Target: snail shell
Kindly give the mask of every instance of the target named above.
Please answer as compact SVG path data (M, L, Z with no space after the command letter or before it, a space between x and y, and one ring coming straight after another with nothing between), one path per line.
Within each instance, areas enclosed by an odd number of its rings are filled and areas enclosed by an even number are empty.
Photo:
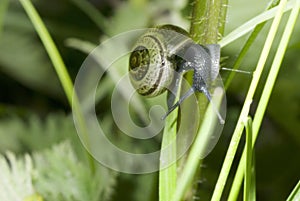
M174 78L174 71L176 71L180 56L189 45L194 42L188 37L188 33L184 30L178 27L171 25L164 25L150 29L139 38L135 44L129 60L129 70L131 83L138 93L145 96L154 97L164 92L171 85Z

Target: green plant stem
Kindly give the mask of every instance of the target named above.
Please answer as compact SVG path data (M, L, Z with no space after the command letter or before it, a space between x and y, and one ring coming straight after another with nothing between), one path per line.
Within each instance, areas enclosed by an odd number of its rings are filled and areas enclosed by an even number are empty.
M233 70L239 69L240 65L245 57L249 49L266 23L266 21L257 25L254 29L251 34L248 38L245 44L239 54L232 68ZM227 90L233 79L236 73L235 71L232 71L226 80L225 85L225 89ZM267 9L268 10L278 5L279 1L278 0L274 0Z
M196 43L205 44L216 44L220 38L221 34L222 36L224 31L226 12L227 10L227 6L228 0L214 0L216 1L210 0L195 0L193 8L192 16L190 33L192 38Z
M47 52L51 60L60 80L67 97L69 104L72 105L73 85L71 80L69 76L64 63L49 33L43 23L37 12L29 0L20 0L20 2L23 6L26 12L33 24L35 28L35 29L44 45Z
M271 94L273 87L279 71L286 48L297 18L299 11L299 1L296 0L292 12L290 16L284 32L276 54L274 58L270 72L268 77L260 100L256 111L257 111L254 117L253 124L254 129L253 130L253 141L252 145L254 146L255 142L257 138L259 129ZM232 201L237 199L238 193L241 186L242 180L244 175L243 173L245 168L244 164L245 158L245 150L244 150L232 185L232 189L229 196L228 200Z
M245 171L244 190L244 201L249 201L247 200L255 201L255 196L253 199L252 197L252 193L256 191L252 187L252 164L252 156L253 152L252 141L252 134L253 136L252 127L252 121L251 117L248 117L246 123L245 121L246 135L246 143L245 147L246 151L246 156L245 167L246 165Z
M177 125L176 121L177 119L177 111L174 111L167 117L163 135L164 136L162 142L160 160L159 183L159 200L162 201L170 201L172 196L175 192L177 180L177 173L176 150L176 142L177 126L173 126L173 121ZM166 161L168 164L171 160L173 162L167 167L163 167ZM169 146L172 146L167 149L164 149Z
M193 7L192 18L191 23L190 34L192 38L196 43L205 44L216 44L221 35L223 34L224 30L225 19L227 7L227 0L207 0L203 1L195 0ZM191 107L189 100L186 100L181 106L182 111L181 118L180 126L182 130L187 130L190 132L186 135L192 135L197 133L195 141L189 154L181 159L182 164L184 164L183 169L180 175L179 174L180 180L177 184L175 195L172 199L177 200L183 199L184 195L192 185L195 175L200 174L200 168L202 160L199 160L199 157L203 151L206 143L197 146L196 143L202 135L202 142L208 142L203 139L211 131L206 127L199 129L200 122L205 121L201 115L200 116L200 120L198 124L192 125L190 123L193 118L197 119L195 112L195 108ZM202 104L207 102L207 98L200 94L196 96L198 97L199 103L200 114L205 114L207 104ZM192 81L192 73L188 73L184 76L188 81ZM183 92L189 89L182 89Z
M178 107L173 112L168 115L166 119L163 135L161 148L159 176L159 201L170 201L175 193L176 189L177 179L177 152L176 143L177 133ZM178 101L181 93L181 89L179 88L176 95L174 102ZM181 86L182 80L180 78L178 85ZM166 168L166 164L170 164ZM171 146L167 149L164 149L169 146Z
M195 0L193 3L192 18L191 20L190 35L195 42L199 44L217 44L219 39L223 34L226 20L226 16L228 0ZM197 96L199 103L200 113L204 114L207 106L208 105L204 103L208 103L207 99L204 95L199 93ZM182 108L185 109L184 115L188 115L193 114L194 108L189 107L188 102L182 103ZM185 74L185 77L190 83L192 79L192 72ZM189 116L183 116L182 119L189 119ZM198 128L195 128L196 132L197 132ZM186 89L181 90L186 92ZM200 118L200 122L203 120ZM199 126L200 125L194 125Z
M8 7L9 1L10 0L1 0L0 5L0 37L3 29L3 24L6 11Z
M287 23L282 37L276 53L272 64L271 69L266 82L258 105L257 108L253 122L253 131L255 139L256 139L266 108L270 98L278 73L280 69L283 58L285 54L286 49L296 22L299 12L300 1L298 0L294 0L295 4L293 8Z
M263 70L266 60L268 56L276 33L287 1L283 0L279 4L277 13L274 19L272 24L264 46L255 71L246 97L245 103L243 107L235 129L228 149L223 164L219 177L216 184L212 198L213 201L220 201L222 193L224 189L231 166L242 134L243 126L242 122L247 118L249 111L249 102L252 102L253 97ZM253 121L253 130L257 129L256 128Z
M287 201L296 201L300 200L300 179L297 184L287 199Z
M274 18L275 14L276 15L278 8L278 6L275 7L260 14L254 17L250 20L240 26L222 38L223 39L219 41L220 46L223 47L233 42L239 38L250 32L259 24ZM284 12L286 12L292 9L293 5L293 2L289 0L284 9Z
M199 44L217 44L219 40L223 34L226 20L226 16L228 0L195 0L193 6L190 33L191 36L194 41ZM197 99L198 97L199 103L200 113L204 114L208 103L207 98L202 94L197 94ZM187 107L185 114L191 114L195 109L186 106L188 103L182 105L183 108ZM192 79L192 72L185 74L185 78L189 81L193 80ZM183 117L184 119L189 117ZM200 122L203 120L200 118Z
M194 6L193 11L193 15L191 23L191 35L194 41L198 43L205 44L211 43L216 44L221 33L223 33L224 29L226 10L227 0L223 0L213 1L214 0L200 1L196 0ZM192 182L200 163L198 157L204 149L205 145L201 144L200 148L195 145L188 157L188 165L185 165L183 171L180 182L176 182L176 177L173 175L176 174L176 163L166 169L160 170L159 193L160 200L170 201L170 195L175 195L172 200L179 200L183 199L185 191ZM163 135L162 148L171 143L171 140L176 139L177 123L174 123L173 118L167 118L164 133ZM181 106L183 113L181 119L180 126L184 129L185 127L192 132L197 132L198 125L193 125L195 129L190 129L191 125L188 119L191 119L190 114L194 114L194 108L188 107L187 101ZM203 127L202 132L206 131L206 134L210 132ZM175 186L171 182L177 183L176 192L174 188ZM188 80L191 80L191 74L186 76L189 76ZM194 133L187 133L188 135L192 135ZM206 136L204 132L201 137ZM177 115L177 111L172 113ZM174 149L176 155L176 146ZM169 154L173 156L174 152ZM203 137L201 142L203 143Z
M159 201L170 201L175 192L176 188L177 178L177 160L176 156L177 152L176 149L177 121L178 107L174 111L167 116L165 125L164 129L160 155L160 159L159 180ZM175 102L179 101L180 91L178 89L176 96ZM179 83L180 85L182 80L181 79Z
M78 103L76 94L73 95L73 85L70 77L68 73L65 65L54 42L41 19L39 15L30 1L31 0L20 0L20 2L24 8L31 21L45 48L51 60L56 71L63 88L66 94L67 99L71 107L73 102L74 112L78 119L82 131L86 134L86 138L88 138L87 132L80 107ZM93 158L87 153L90 164L90 167L93 173L95 170L95 166Z
M175 193L173 197L172 201L178 201L182 200L184 195L188 188L195 179L195 175L197 171L202 157L204 153L211 136L212 136L214 131L214 127L219 123L219 119L216 117L215 112L212 108L214 106L210 104L203 120L203 123L200 129L192 146L184 167L183 171L178 180ZM221 104L224 94L220 94L215 96L213 102L218 106Z

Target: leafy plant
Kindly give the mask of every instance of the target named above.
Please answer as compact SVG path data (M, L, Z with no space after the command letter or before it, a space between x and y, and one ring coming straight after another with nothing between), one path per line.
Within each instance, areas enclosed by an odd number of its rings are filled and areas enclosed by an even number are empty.
M41 200L109 200L113 192L113 188L115 184L115 177L108 171L100 167L96 174L93 174L87 165L78 160L70 142L66 141L57 145L50 149L35 153L31 156L27 154L18 160L13 153L7 153L7 161L2 155L0 168L1 170L1 189L0 196L2 201L24 200L37 197Z

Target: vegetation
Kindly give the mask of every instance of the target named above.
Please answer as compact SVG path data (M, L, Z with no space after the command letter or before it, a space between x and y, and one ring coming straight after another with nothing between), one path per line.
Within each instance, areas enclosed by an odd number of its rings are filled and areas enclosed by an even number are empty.
M1 0L0 5L0 85L0 200L7 201L77 200L82 201L128 200L132 201L209 200L299 200L300 194L300 162L299 158L300 142L300 92L298 88L300 84L300 45L299 0L249 1L160 1L156 0L101 1L71 0L59 1ZM89 144L81 144L88 139L87 130L87 120L82 113L83 107L73 89L74 82L82 64L89 53L96 47L107 39L123 32L141 28L152 27L159 24L171 24L185 28L198 43L219 43L222 48L221 66L251 72L250 75L220 70L226 92L227 104L226 122L221 136L213 150L204 159L198 157L204 153L209 137L215 128L220 128L217 122L212 121L214 114L209 112L202 96L198 96L201 117L198 124L189 125L195 109L187 102L181 106L181 113L173 112L166 120L165 129L151 140L137 140L129 137L116 125L111 109L111 99L116 83L127 71L127 59L121 58L117 68L107 72L100 81L95 96L97 117L109 140L121 149L134 153L148 153L169 145L176 137L178 125L184 129L183 139L195 134L194 142L187 153L175 163L162 170L143 174L128 174L114 170L98 162L89 152ZM147 110L156 104L166 104L166 94L153 99L138 97L135 103L130 106L130 113L133 120L137 125L144 126L148 124L148 115ZM105 155L114 160L116 155L104 149ZM167 153L167 157L176 153L176 144L173 150ZM96 146L105 147L104 142L96 141ZM111 51L116 52L124 47L119 45ZM78 130L87 135L79 139ZM100 65L105 67L105 62L99 58ZM191 75L186 73L186 78L190 81Z

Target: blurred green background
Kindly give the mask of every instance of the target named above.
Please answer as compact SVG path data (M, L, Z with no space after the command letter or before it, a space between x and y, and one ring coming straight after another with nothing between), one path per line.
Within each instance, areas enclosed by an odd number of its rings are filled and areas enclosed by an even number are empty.
M18 1L9 1L7 9L0 9L0 48L0 153L3 155L9 150L21 158L26 153L40 153L47 154L46 150L67 140L71 142L70 149L74 150L75 156L82 163L83 171L89 167L82 146L79 141L70 115L71 111L59 81L48 56L32 25ZM73 80L87 55L81 47L74 48L68 42L71 37L96 46L109 37L128 30L169 23L188 29L191 6L191 2L183 0L152 1L124 0L54 0L50 1L33 1L36 8L44 21L60 52ZM260 131L255 150L256 158L257 200L285 200L300 177L300 25L298 21L288 48ZM196 196L202 200L208 200L211 195L246 93L252 76L242 74L237 74L227 92L227 119L223 133L215 149L204 161L202 176L195 181ZM97 182L91 188L98 189L97 193L87 190L88 193L95 193L93 200L157 200L157 174L137 175L131 175L114 172L103 167L99 167L102 171ZM229 32L261 12L267 7L268 1L255 0L251 1L229 1L227 24L225 34ZM99 101L97 107L98 114L106 128L118 134L112 122L109 95L114 87L110 85L102 85L109 88ZM267 33L268 23L251 48L245 60L242 64L242 69L252 71L256 64ZM231 67L247 37L243 37L222 50L222 56L226 58L224 64L227 68ZM67 199L62 190L61 200L81 200L80 196ZM253 102L253 112L260 96L258 92ZM122 143L128 146L132 145L135 141L126 139ZM145 146L159 147L159 140ZM227 72L221 72L222 78L226 80ZM81 183L76 185L86 188L85 183ZM260 84L260 92L264 84L264 79ZM5 8L4 3L0 3L0 8ZM116 141L125 139L116 136ZM138 149L148 150L141 145ZM229 184L224 196L229 192ZM269 59L267 67L273 61ZM92 181L99 177L90 177ZM242 150L242 145L239 150L239 156ZM277 51L273 47L272 52ZM264 75L268 72L266 68Z

